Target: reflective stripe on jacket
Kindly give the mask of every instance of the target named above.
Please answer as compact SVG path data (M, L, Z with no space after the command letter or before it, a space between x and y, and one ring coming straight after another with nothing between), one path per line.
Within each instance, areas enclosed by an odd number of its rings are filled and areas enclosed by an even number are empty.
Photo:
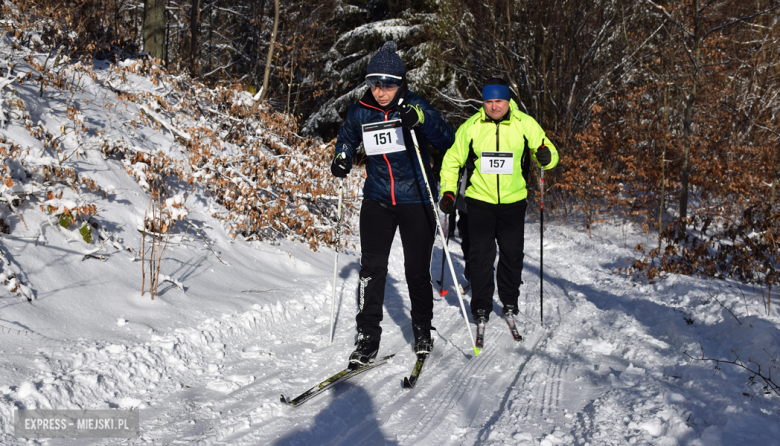
M520 201L527 197L526 185L531 158L536 162L537 167L541 167L536 160L536 150L544 143L550 150L552 158L545 170L555 167L559 160L558 152L541 127L534 119L518 110L514 100L510 100L510 114L508 118L497 123L486 114L483 108L461 125L456 133L455 142L445 155L442 163L441 178L442 193L449 192L456 193L459 169L465 166L470 174L465 196L491 204L508 204ZM482 172L482 152L513 152L513 174L491 174ZM473 163L468 162L471 150Z

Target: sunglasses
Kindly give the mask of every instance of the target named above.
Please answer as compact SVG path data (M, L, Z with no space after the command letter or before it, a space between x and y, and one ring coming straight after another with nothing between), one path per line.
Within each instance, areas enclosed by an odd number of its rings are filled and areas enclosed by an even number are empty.
M367 76L365 82L368 88L375 88L377 87L383 90L395 89L399 88L402 82L402 79L386 76Z

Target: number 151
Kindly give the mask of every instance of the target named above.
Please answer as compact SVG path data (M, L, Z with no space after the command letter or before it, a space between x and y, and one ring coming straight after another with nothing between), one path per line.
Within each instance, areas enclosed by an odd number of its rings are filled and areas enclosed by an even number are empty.
M378 133L374 135L375 137L376 145L383 145L392 142L391 136L391 132L386 132L388 133Z

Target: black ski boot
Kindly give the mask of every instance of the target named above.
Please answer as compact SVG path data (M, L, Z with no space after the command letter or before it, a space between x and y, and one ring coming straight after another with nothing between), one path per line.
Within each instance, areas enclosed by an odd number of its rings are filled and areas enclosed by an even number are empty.
M510 316L515 316L519 314L519 310L517 306L515 305L504 305L503 310L503 315L505 316L512 315Z
M432 352L433 346L433 340L431 334L432 327L429 326L427 327L420 325L413 325L413 331L415 342L415 354L427 354Z
M478 325L482 324L483 325L487 324L487 323L489 319L489 314L488 310L476 310L473 314L474 323Z
M354 352L350 355L349 362L349 369L354 370L370 363L373 362L377 355L379 347L379 340L374 340L362 334L360 334L356 343L357 346Z

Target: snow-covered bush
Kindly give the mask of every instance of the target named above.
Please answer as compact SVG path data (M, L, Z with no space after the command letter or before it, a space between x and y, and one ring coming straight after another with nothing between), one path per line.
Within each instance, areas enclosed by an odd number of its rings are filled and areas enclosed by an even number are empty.
M333 147L298 136L295 120L260 105L251 94L238 87L207 87L188 76L169 73L153 60L128 59L115 64L78 62L29 36L43 33L51 23L24 22L7 7L0 56L0 76L5 120L28 131L29 140L0 141L0 152L3 156L0 198L23 225L23 215L32 207L47 215L51 223L67 231L78 219L78 230L95 221L99 208L98 202L112 194L79 170L79 158L98 152L108 161L121 163L139 184L162 202L190 191L203 195L212 203L211 210L231 235L258 240L292 239L308 243L312 249L334 243L337 186L328 170ZM124 130L115 133L91 122L84 110L90 107L86 94L114 95L113 100L106 101L102 112ZM151 151L141 135L145 128L173 141ZM45 112L64 122L56 129L38 119L47 100L63 105ZM16 95L15 87L34 85L42 102L31 103L33 97ZM359 178L347 180L347 207L351 209ZM93 241L89 228L81 236L87 244ZM37 109L31 118L28 107Z
M763 203L747 207L740 218L732 220L697 214L685 221L685 229L678 223L667 226L662 234L664 246L650 250L644 258L633 262L630 273L640 273L649 280L674 274L698 275L720 279L730 278L767 288L764 300L765 313L770 314L772 290L780 285L780 252L777 247L780 236L780 206ZM640 246L640 250L645 255L644 248Z

